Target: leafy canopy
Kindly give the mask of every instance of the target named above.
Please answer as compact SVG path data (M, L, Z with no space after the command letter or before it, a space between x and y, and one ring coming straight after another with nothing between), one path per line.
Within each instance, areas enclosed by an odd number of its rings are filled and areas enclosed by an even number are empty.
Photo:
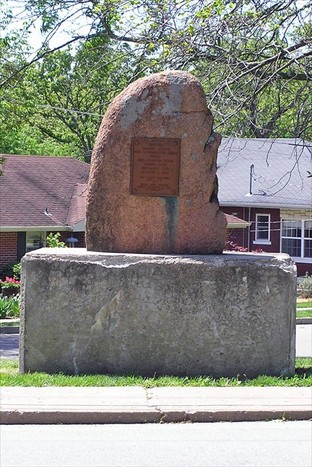
M1 71L0 90L5 115L14 114L17 129L37 128L44 141L56 141L58 145L72 151L75 146L77 155L86 155L91 151L100 120L108 104L117 93L136 78L165 69L178 69L190 71L200 79L206 92L208 105L215 116L215 125L223 134L247 137L298 137L312 140L311 119L311 24L309 3L301 0L160 0L25 0L25 11L19 11L24 21L21 32L7 32L0 41L0 67ZM29 56L26 37L34 24L39 24L42 34L42 45ZM15 4L14 0L7 0L6 12L0 20L4 26L9 24L12 13L7 6Z

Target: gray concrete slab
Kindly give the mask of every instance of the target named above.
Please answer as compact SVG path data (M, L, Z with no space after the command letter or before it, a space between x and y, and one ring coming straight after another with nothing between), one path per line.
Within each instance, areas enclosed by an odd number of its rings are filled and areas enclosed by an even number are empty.
M272 376L295 374L295 331L296 273L294 265L287 254L266 255L225 253L221 255L153 255L93 252L82 249L47 248L28 253L22 259L23 277L27 277L23 289L20 354L20 367L22 371L60 372L74 374L104 373L152 375L156 373L195 376L207 374L217 377L233 377L240 373L252 378L265 373Z
M72 424L118 423L175 422L256 421L277 419L306 420L312 417L311 403L312 399L312 388L286 387L206 387L198 388L168 387L147 389L140 387L2 387L1 392L1 424L53 424L57 423Z

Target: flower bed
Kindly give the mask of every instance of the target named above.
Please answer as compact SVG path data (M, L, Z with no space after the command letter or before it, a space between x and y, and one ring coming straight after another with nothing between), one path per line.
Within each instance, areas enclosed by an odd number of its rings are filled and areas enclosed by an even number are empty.
M10 277L6 276L5 280L0 280L0 292L3 296L8 297L10 297L19 294L20 290L20 281L14 277Z

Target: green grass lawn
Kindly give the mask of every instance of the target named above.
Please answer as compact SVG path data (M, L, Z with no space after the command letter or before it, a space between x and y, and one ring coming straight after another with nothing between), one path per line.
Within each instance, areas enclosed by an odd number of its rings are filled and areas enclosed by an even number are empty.
M297 301L296 307L297 309L300 308L312 308L312 300L308 300L306 301Z
M14 320L4 320L0 322L0 327L19 327L20 323L20 320L18 319Z
M296 315L297 318L301 318L312 317L312 309L310 310L297 310Z
M294 376L290 377L280 377L260 376L254 379L248 379L242 376L238 376L234 378L223 378L215 379L209 376L191 377L174 377L168 376L147 378L139 376L84 375L78 376L69 376L61 374L50 375L46 373L36 373L18 374L18 363L16 360L2 359L0 362L0 386L35 386L39 387L46 386L81 386L85 387L92 386L98 387L117 386L140 386L148 388L155 387L171 386L190 387L190 386L199 387L220 386L218 387L235 386L312 386L312 358L296 358L296 372Z
M297 300L297 303L296 308L297 308L296 312L296 316L297 318L301 318L312 317L312 300L308 300L300 301ZM311 308L309 309L303 309L305 308Z

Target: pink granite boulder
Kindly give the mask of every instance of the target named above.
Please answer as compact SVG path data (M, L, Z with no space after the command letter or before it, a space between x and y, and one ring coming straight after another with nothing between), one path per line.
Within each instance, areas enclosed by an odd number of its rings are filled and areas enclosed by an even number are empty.
M220 211L217 196L216 158L221 137L212 131L213 117L207 107L204 92L198 80L187 72L171 71L156 74L135 81L113 100L104 117L97 137L92 158L86 218L86 244L89 251L162 254L218 254L222 252L225 240L226 222L224 214Z

